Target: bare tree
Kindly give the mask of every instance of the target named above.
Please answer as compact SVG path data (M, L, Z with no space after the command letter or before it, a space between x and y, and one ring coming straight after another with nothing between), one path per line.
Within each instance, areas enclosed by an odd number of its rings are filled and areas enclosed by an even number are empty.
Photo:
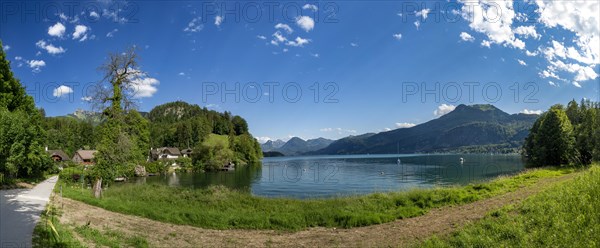
M103 78L98 83L92 93L91 101L93 109L97 111L101 111L106 118L119 118L123 112L137 107L135 96L140 86L147 74L139 69L137 62L139 58L136 52L136 47L134 46L121 53L113 53L109 54L108 62L98 68L103 74Z
M103 65L98 69L103 72L103 78L97 85L91 98L92 107L97 111L101 111L106 121L103 125L105 125L101 140L98 146L98 152L96 155L97 164L94 168L96 175L93 189L95 197L99 198L102 193L102 184L103 178L107 181L115 176L114 173L118 166L128 162L131 158L128 156L132 145L128 136L122 127L126 124L124 117L127 111L136 107L135 102L135 97L138 90L142 84L146 74L139 70L137 61L138 57L134 47L132 47L122 53L110 53L107 63Z

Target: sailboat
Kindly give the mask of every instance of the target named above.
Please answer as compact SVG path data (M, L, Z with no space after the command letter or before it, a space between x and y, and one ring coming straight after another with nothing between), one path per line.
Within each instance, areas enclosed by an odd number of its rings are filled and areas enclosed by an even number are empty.
M397 160L397 165L401 166L399 165L401 165L401 161L400 157L398 157ZM397 143L397 152L398 156L400 155L399 152L399 143Z

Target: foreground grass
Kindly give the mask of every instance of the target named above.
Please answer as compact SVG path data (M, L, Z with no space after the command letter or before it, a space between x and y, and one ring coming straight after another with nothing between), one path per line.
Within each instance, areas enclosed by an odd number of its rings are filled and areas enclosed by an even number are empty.
M32 241L33 247L46 248L60 248L62 247L77 248L89 246L96 247L112 247L110 248L127 247L144 248L149 247L147 240L139 236L128 236L120 232L106 228L102 231L93 228L88 225L77 226L75 227L71 225L62 223L59 221L62 211L52 203L47 206L47 210L42 213L40 221L34 230ZM74 235L77 235L87 243L83 245Z
M59 209L51 202L46 208L46 209L42 214L40 220L34 229L32 243L33 247L73 247L84 247L74 236L70 229L66 226L60 223L59 219L60 213Z
M434 237L422 244L423 247L598 247L600 243L600 165L595 165L584 174L570 181L555 186L526 200L522 205L506 207L500 210L495 211L485 218L454 233L449 237L442 239Z
M330 199L301 200L291 199L255 197L247 193L230 190L224 187L213 187L206 189L185 189L152 184L142 185L133 184L110 188L104 192L103 198L95 199L89 190L82 190L78 185L66 186L63 190L63 196L112 211L144 217L165 222L215 229L259 229L298 230L316 226L329 227L357 227L390 222L394 220L422 215L429 209L448 205L463 204L505 193L533 184L542 178L559 176L574 171L566 169L536 169L511 177L502 177L489 182L465 186L392 193L377 193L364 196L343 197Z

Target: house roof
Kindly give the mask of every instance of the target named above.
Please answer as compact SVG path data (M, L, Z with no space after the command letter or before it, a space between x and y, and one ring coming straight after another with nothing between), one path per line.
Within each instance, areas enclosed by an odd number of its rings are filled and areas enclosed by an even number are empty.
M85 160L89 160L94 158L94 154L98 151L94 150L79 150L75 152L77 153L75 154L79 154L80 157Z
M189 148L181 150L181 154L191 154L192 153L192 149Z
M50 154L51 157L55 156L59 156L63 161L69 161L70 159L70 158L64 151L60 150L47 150L47 153Z
M168 147L161 147L163 148L159 148L153 149L151 150L151 154L156 155L160 154L164 154L168 153L168 154L180 156L182 154L180 150L178 148Z

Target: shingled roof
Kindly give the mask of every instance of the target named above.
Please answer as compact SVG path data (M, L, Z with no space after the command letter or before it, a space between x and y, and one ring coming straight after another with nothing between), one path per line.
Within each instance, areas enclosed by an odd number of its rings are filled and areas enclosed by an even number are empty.
M75 154L79 154L80 157L85 160L90 160L94 158L94 154L98 151L94 150L79 150L75 152L77 153Z
M50 154L51 157L58 156L60 157L62 161L69 161L70 159L70 158L64 151L60 150L47 150L47 153Z

